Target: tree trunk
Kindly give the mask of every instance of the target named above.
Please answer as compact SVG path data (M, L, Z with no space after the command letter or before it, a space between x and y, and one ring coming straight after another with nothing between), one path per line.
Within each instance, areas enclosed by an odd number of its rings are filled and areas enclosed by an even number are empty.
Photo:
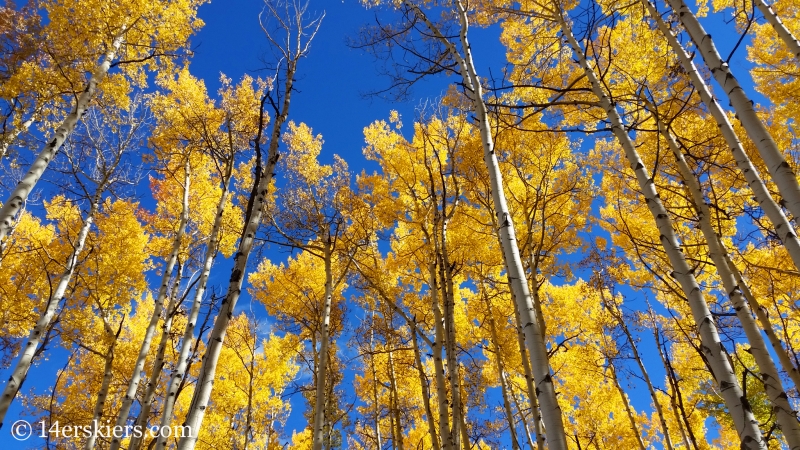
M609 359L610 377L612 380L615 387L620 395L630 423L631 430L635 437L640 450L645 450L645 445L642 439L636 423L635 417L627 396L625 392L622 388L619 382L615 368Z
M668 357L666 355L666 347L662 348L660 340L658 328L654 320L653 325L654 325L653 332L659 354L667 376L672 393L670 396L672 409L686 448L689 448L689 441L691 441L693 450L699 450L698 444L693 432L687 415L683 407L683 403L677 379ZM685 429L681 424L685 424Z
M751 101L733 75L728 65L721 57L715 46L711 36L705 30L683 0L667 0L681 23L698 49L700 54L714 77L728 97L739 119L751 140L755 144L783 198L781 204L787 208L795 218L800 218L800 186L792 169L777 146L764 124L758 116Z
M325 279L325 297L322 318L322 324L319 362L316 373L316 392L313 429L314 433L313 450L321 450L323 445L325 417L326 394L327 394L326 386L328 370L328 356L330 336L330 319L333 290L332 257L332 246L330 234L324 231L323 243L324 251Z
M380 427L380 416L377 384L378 384L375 366L374 345L374 331L375 323L374 319L375 315L374 309L372 312L372 322L370 328L370 337L369 341L370 355L370 366L372 378L372 388L374 411L374 421L375 425L374 429L377 449L382 449L383 445ZM419 353L416 346L416 335L414 335L415 350L415 354Z
M787 28L776 14L772 7L762 0L754 0L755 5L764 16L767 21L773 28L778 35L785 44L787 48L793 55L796 59L800 60L800 43Z
M606 308L618 323L625 335L644 380L647 386L661 425L666 450L672 450L674 449L665 416L664 417L663 409L657 397L656 392L639 352L634 339L630 331L622 317L615 303L613 308L606 299L602 286L600 290L602 301Z
M563 16L559 14L557 19L564 34L591 84L593 90L612 125L613 132L619 141L634 172L643 196L661 234L661 242L689 304L703 344L703 352L708 361L725 403L735 424L737 432L741 440L743 450L753 448L766 449L758 424L748 404L742 401L742 391L730 363L723 350L714 321L692 271L685 258L674 230L672 221L633 143L625 130L624 125L612 102L607 96Z
M567 448L561 409L557 402L554 383L550 371L549 360L539 322L534 311L514 230L513 221L506 202L501 173L496 155L486 106L483 100L483 90L475 68L467 35L469 26L466 9L461 0L455 0L455 5L460 24L459 39L464 55L460 53L448 38L442 34L417 6L407 0L405 4L414 11L436 37L447 47L459 65L466 93L472 101L476 120L479 126L484 155L484 159L490 178L492 196L501 237L503 255L508 271L507 275L511 283L513 296L518 305L524 323L523 330L530 353L531 365L537 372L534 376L536 384L544 422L547 429L550 450L563 450Z
M93 199L88 213L79 231L71 253L66 262L64 270L59 279L58 283L49 298L26 342L23 347L23 351L6 385L0 398L0 428L2 427L5 416L12 402L26 378L36 354L45 337L46 331L50 325L56 313L59 304L64 296L69 285L78 263L78 258L84 248L86 239L94 220L94 216L99 208L101 191L99 189Z
M710 219L711 213L703 195L699 182L687 164L675 139L660 119L656 117L657 125L660 133L666 140L677 161L681 176L690 194L700 222L700 227L709 249L709 256L716 267L718 274L729 297L750 345L750 351L759 367L760 377L777 418L777 422L790 449L800 449L800 423L796 420L797 412L792 409L773 360L769 353L760 331L753 318L749 307L730 269L726 250L719 236L714 230Z
M496 361L496 366L503 399L504 407L507 418L511 438L512 450L519 450L520 448L515 426L515 422L510 403L508 390L506 384L498 339L495 320L493 314L490 301L484 291L483 295L487 308L487 313Z
M103 412L113 374L113 369L114 353L119 336L122 330L122 320L118 329L106 353L105 358L104 373L93 411L93 419L91 425L92 432L87 438L84 445L84 450L93 450L96 444L97 432L97 426L102 420ZM105 317L104 318L104 327L107 334L112 335L112 331Z
M138 354L137 358L122 405L118 414L115 426L123 428L127 425L128 419L133 402L134 402L155 331L160 318L173 270L178 258L189 217L189 199L191 171L188 155L184 164L185 177L183 185L184 189L181 216L172 245L171 252L166 262L159 289L154 305L154 309ZM122 438L114 436L111 441L110 450L119 450Z
M643 0L643 3L678 56L693 85L719 126L722 134L732 151L737 165L743 174L757 201L775 228L776 235L781 239L796 267L800 269L800 240L783 212L773 199L744 150L725 114L711 93L689 56L663 21L650 2ZM789 375L796 387L800 387L800 372L791 362L788 356L763 309L759 306L739 272L726 253L727 265L733 273L738 284L767 335L771 345L778 356L782 367Z
M139 429L145 429L147 425L158 385L160 380L165 362L165 355L167 344L171 344L171 329L174 317L178 310L179 305L178 300L178 289L183 276L184 264L178 263L178 268L175 277L169 303L166 309L165 320L162 326L162 331L154 363L146 387L145 394L141 402L141 408L137 419L134 425ZM134 435L131 439L127 450L139 450L143 444L144 436Z
M27 173L17 185L7 200L0 209L0 244L7 239L15 217L49 164L53 160L63 144L87 109L96 91L97 86L105 77L122 43L126 29L124 26L119 34L114 39L110 47L103 57L102 61L94 70L85 88L78 97L74 108L66 117L60 126L56 129L54 137L42 150ZM0 402L0 420L5 413Z
M29 118L22 123L20 127L15 128L9 132L3 135L2 139L0 139L0 163L7 156L9 148L14 144L19 136L30 128L30 126L38 120L38 115L35 111Z
M395 429L394 433L396 434L395 441L398 449L404 449L403 436L403 429L401 420L398 396L398 391L395 373L393 357L391 347L388 350L388 359L389 367L388 365L391 392L390 393L390 409L394 419Z
M240 296L249 257L253 247L255 235L260 225L265 201L279 155L278 150L282 126L287 120L297 60L290 58L287 62L285 89L281 111L273 121L266 162L266 166L262 167L260 146L261 128L255 140L257 155L254 184L249 198L244 227L242 231L229 282L228 290L208 340L208 345L187 417L183 425L190 427L188 436L183 437L178 444L178 450L193 450L196 444L201 426L213 387L216 368L229 323L233 316L234 309ZM262 99L262 112L264 106Z
M428 427L434 450L440 450L441 446L440 445L433 414L430 402L430 393L428 385L428 380L423 367L421 357L417 335L417 328L411 327L412 341L415 357L415 361L421 386L425 411Z
M439 290L435 266L435 262L431 262L429 266L430 282L429 290L431 295L431 300L434 317L434 321L435 339L432 348L434 363L434 369L436 373L436 380L439 420L439 428L442 441L442 446L444 450L459 450L455 444L450 425L448 410L448 400L444 377L444 365L442 359L442 344L445 339L442 323L443 321L441 312L439 306Z
M169 382L163 408L161 422L161 428L171 426L174 407L177 400L179 387L184 379L189 365L189 358L194 338L194 333L202 302L213 263L218 250L223 213L229 197L229 188L232 164L228 164L223 181L223 189L217 207L214 222L207 246L202 269L194 295L192 306L187 319L187 324L178 354L177 363ZM163 450L166 446L167 437L159 434L155 448L157 450Z

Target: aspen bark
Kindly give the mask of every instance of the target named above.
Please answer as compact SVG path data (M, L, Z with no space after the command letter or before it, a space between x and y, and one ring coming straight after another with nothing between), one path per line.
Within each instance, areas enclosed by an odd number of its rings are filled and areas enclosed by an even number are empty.
M333 291L332 258L332 244L330 234L325 229L323 240L323 250L325 273L325 295L322 319L321 341L316 376L316 394L313 425L314 435L313 450L321 450L324 438L323 434L325 421L326 387L328 368L328 356L330 336L330 317Z
M390 394L390 403L391 413L394 418L395 429L394 433L396 436L394 441L399 449L404 449L403 429L400 414L398 396L398 391L395 373L393 357L391 348L388 349L388 367L391 391Z
M473 104L476 121L479 126L484 156L484 162L489 173L493 202L499 225L503 254L512 288L513 296L518 305L524 324L523 328L534 374L543 420L547 429L550 450L566 450L567 446L563 423L561 408L558 404L543 335L533 307L517 242L512 218L508 208L503 187L502 174L499 167L489 121L487 107L483 100L483 89L473 62L471 47L467 37L469 25L466 8L461 0L454 1L460 26L458 33L463 55L458 51L453 43L445 36L438 29L416 5L407 0L405 4L414 11L434 35L440 41L449 49L459 66L466 93Z
M255 141L257 151L256 174L248 203L244 226L240 235L238 248L234 261L227 292L211 333L190 407L184 425L189 427L189 433L180 440L178 446L178 450L193 450L198 439L201 426L213 387L217 365L229 323L233 316L233 311L240 296L249 257L254 245L254 239L263 215L263 208L279 155L278 150L282 126L287 120L297 61L302 52L286 61L287 66L282 106L273 122L265 166L262 166L260 145L261 137L261 127Z
M171 344L171 330L174 317L178 309L178 290L183 274L184 265L178 262L178 267L166 312L155 360L146 387L145 394L141 402L141 408L137 419L134 425L139 429L145 429L149 419L150 413L165 361L164 360L167 344ZM127 450L139 450L144 442L144 435L140 436L134 435L131 439Z
M612 130L623 148L626 156L637 180L640 190L661 234L660 240L674 270L673 274L677 278L688 301L703 344L703 352L708 360L721 394L733 420L742 444L742 449L766 449L758 424L748 404L742 400L742 391L730 363L725 354L713 318L691 269L686 260L674 230L673 223L633 143L625 130L624 125L614 105L605 93L598 79L563 16L559 14L557 18L562 31L592 86L593 90L612 125Z
M227 164L226 173L223 179L223 190L217 205L215 218L205 253L203 265L194 295L192 305L187 320L187 324L180 347L176 366L171 376L164 401L161 422L161 428L171 426L174 408L180 386L186 375L189 363L189 359L200 309L213 263L218 250L223 213L228 201L232 164ZM155 448L157 450L163 450L166 446L167 437L159 434Z
M38 114L34 113L18 127L3 135L2 139L0 139L0 162L6 157L8 150L16 141L20 134L27 131L30 127L38 118Z
M119 34L115 37L103 58L101 63L97 66L89 79L85 88L78 97L74 108L66 117L62 123L56 130L53 138L45 146L32 164L29 170L12 192L7 200L0 209L0 244L7 239L15 217L22 208L28 197L49 164L56 156L66 139L73 131L77 123L86 111L90 102L94 96L98 85L104 79L110 68L123 41L125 30L124 26ZM0 420L5 413L0 402Z
M691 58L655 9L649 0L642 0L642 3L656 22L659 29L664 35L673 50L678 56L685 71L688 75L693 86L717 123L721 134L730 148L737 165L753 193L754 197L775 228L775 232L786 248L795 266L800 270L800 241L796 231L790 223L783 211L771 196L757 170L746 153L733 128L727 116L711 93L708 87Z
M442 441L442 448L446 450L458 450L451 429L448 411L448 401L444 377L444 364L442 360L442 347L445 337L442 325L443 320L439 305L439 289L434 261L429 264L430 283L429 290L430 290L432 307L434 315L434 328L435 334L432 348L436 381L437 394L439 418L439 431Z
M701 231L708 245L709 255L715 266L718 274L729 297L750 345L750 352L754 357L760 373L760 377L782 432L791 450L800 450L800 425L796 418L798 411L794 411L789 403L776 367L753 317L751 311L733 274L730 270L726 250L710 221L711 213L703 195L700 184L686 162L676 141L660 119L656 117L658 129L667 142L677 161L680 173L690 194L700 222Z
M101 190L98 190L93 199L88 213L79 231L71 253L66 262L65 267L54 290L48 300L26 342L23 346L23 351L0 397L0 428L2 427L6 414L11 404L27 376L35 356L45 337L46 332L56 314L59 304L64 296L69 285L78 263L78 258L84 248L86 239L94 220L94 216L99 208Z
M655 389L649 376L637 347L634 339L630 331L617 308L616 303L613 308L606 299L602 286L600 290L602 300L606 308L618 323L625 335L641 373L644 381L647 386L661 425L664 438L665 448L671 450L674 448L662 406L658 400Z
M641 437L628 397L622 388L619 382L615 368L611 362L609 365L610 377L612 380L615 387L620 395L630 423L631 430L635 437L638 445L641 450L645 450L645 445Z
M509 399L509 395L504 374L503 364L501 358L500 348L498 343L499 339L497 334L496 325L489 298L483 293L484 300L487 306L487 313L496 361L495 361L502 394L505 412L507 417L513 450L519 450L520 447L516 431L514 416L513 416Z
M120 325L109 347L105 356L104 372L100 388L93 410L93 417L91 425L91 432L84 444L84 450L91 450L95 447L97 435L97 426L102 419L104 409L113 373L113 368L114 354L119 336L122 330L123 321ZM105 317L103 318L106 334L112 335L113 333Z
M374 339L374 322L375 312L373 309L372 316L372 323L370 327L370 336L369 343L370 353L370 366L372 379L374 412L374 422L375 424L374 429L376 440L377 448L381 450L383 446L380 425L380 414L378 406L377 374L375 367L374 347L373 343ZM416 336L414 336L415 352L418 352L416 345Z
M430 403L430 391L428 385L428 380L423 367L421 357L417 335L417 331L416 327L411 327L413 349L415 356L415 362L421 386L427 422L429 431L433 445L434 450L440 450L441 447L439 441L438 432L437 434L432 409Z
M154 305L154 309L138 354L137 358L115 425L122 428L126 426L132 405L135 399L146 361L157 325L160 319L166 297L169 284L179 253L189 218L189 198L191 174L191 169L188 156L184 164L184 176L182 209L180 219L172 245L172 249L168 258L162 275L158 293ZM110 450L118 450L121 444L121 437L113 436L110 445Z
M683 407L683 401L675 374L668 357L666 355L666 349L661 346L658 329L655 325L653 331L658 351L667 375L672 393L670 396L672 409L686 448L689 448L689 443L691 440L692 446L695 450L699 450L697 442L685 411Z
M800 43L783 23L773 9L771 5L767 4L764 0L753 0L755 5L764 16L767 21L773 28L783 42L796 59L800 60Z
M800 218L800 188L796 176L764 124L758 116L751 101L737 81L726 62L721 57L713 42L711 35L707 33L683 0L668 0L679 20L689 35L712 74L730 100L733 107L748 136L755 145L783 198L782 203L791 213L796 218Z

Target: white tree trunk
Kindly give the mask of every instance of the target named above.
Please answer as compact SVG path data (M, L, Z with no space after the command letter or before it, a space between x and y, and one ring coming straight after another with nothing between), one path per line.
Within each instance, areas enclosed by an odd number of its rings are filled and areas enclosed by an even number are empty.
M649 0L642 0L642 4L646 7L673 50L678 56L695 89L717 123L721 134L730 148L737 165L751 189L756 200L775 228L776 233L783 243L796 267L800 270L800 241L796 232L781 209L771 196L759 174L746 153L733 128L727 116L711 93L703 78L690 57L650 2Z
M88 213L79 231L71 254L66 261L64 272L60 276L59 281L48 300L26 342L23 347L23 351L6 385L0 398L0 428L2 426L5 416L12 402L26 378L32 364L33 359L37 352L55 315L61 300L64 296L69 285L77 265L79 256L84 248L86 239L94 220L94 216L99 208L100 195L99 191L94 197Z
M326 395L328 391L326 387L328 368L330 332L330 318L333 290L332 259L331 248L331 240L330 235L326 233L323 239L325 275L325 297L322 316L321 342L318 361L319 361L316 373L316 392L313 429L314 431L313 450L321 450L323 445L324 436L325 414L325 406L327 403Z
M636 423L636 420L627 395L620 385L615 368L609 360L609 365L610 377L622 400L624 408L630 424L631 430L635 437L640 450L646 450L645 445L642 439Z
M458 450L451 429L448 411L448 401L444 376L445 372L442 357L442 345L445 340L445 334L443 330L443 321L441 311L439 305L439 289L436 272L436 265L434 261L429 264L429 272L430 280L429 289L431 296L431 300L434 317L434 328L435 334L433 344L431 347L433 354L437 393L439 420L439 432L442 442L442 448L445 450Z
M0 140L0 162L6 157L9 149L16 141L19 136L24 132L26 132L35 121L38 120L38 115L35 111L29 118L22 123L20 127L17 127L6 134Z
M104 373L93 411L93 419L91 425L92 432L87 438L84 444L84 450L91 450L95 447L97 435L97 427L102 420L103 412L113 374L113 368L114 354L119 336L122 329L122 322L120 322L120 326L110 345L105 357ZM106 318L103 317L106 334L111 335L113 334Z
M711 213L703 195L700 184L686 162L676 141L660 119L656 118L659 131L666 140L677 161L681 176L689 191L700 222L701 231L707 243L710 257L716 267L718 274L729 297L750 345L750 352L753 356L759 369L761 379L767 395L773 406L773 411L776 415L778 424L790 449L800 449L800 423L796 420L797 412L792 409L773 360L769 353L760 331L753 318L749 307L728 265L727 252L711 222Z
M793 54L796 59L800 60L800 42L795 38L791 32L783 23L769 4L765 3L764 0L753 0L755 5L764 16L767 21L773 28L785 44L788 50Z
M475 68L467 35L469 26L466 8L460 0L454 1L460 22L459 41L464 54L459 53L455 46L436 27L417 6L409 1L405 1L406 5L414 11L436 37L449 49L459 65L466 93L472 101L483 145L484 159L489 175L493 201L498 220L504 260L508 269L507 275L510 282L514 299L518 303L527 345L529 349L532 369L536 371L534 375L543 421L547 430L549 450L563 450L567 448L561 409L557 402L554 383L550 371L549 360L543 336L533 306L515 234L513 222L505 197L501 172L496 155L486 106L483 100L483 91Z
M717 50L711 37L705 30L683 0L667 0L683 26L696 46L715 79L720 85L728 97L740 121L757 149L779 190L783 198L782 204L788 209L795 218L800 218L800 186L794 173L763 123L758 116L754 108L754 104L748 97Z
M661 234L660 240L674 270L673 274L680 284L689 304L703 344L702 350L707 359L724 400L742 443L742 449L767 449L759 427L748 404L742 401L742 391L719 338L713 317L710 312L691 268L686 261L673 227L672 221L633 143L625 130L624 125L614 105L605 93L599 81L564 18L559 14L557 19L564 34L591 84L593 90L612 125L612 130L619 141L634 173L643 196Z
M155 360L146 387L144 396L142 399L139 414L135 423L135 428L144 430L147 425L155 395L163 369L167 344L169 343L171 348L171 330L174 317L177 312L178 304L178 290L183 274L184 265L179 262L179 264L173 284L173 288L170 297L170 301L166 309L164 321ZM130 441L127 450L139 450L144 442L144 435L134 434Z
M287 120L297 60L291 57L287 62L285 88L281 112L274 118L266 160L264 168L257 164L258 177L250 195L245 225L242 231L229 282L228 290L224 299L210 335L189 411L184 423L188 427L188 435L179 440L178 450L193 450L198 439L199 433L212 391L217 365L228 327L241 292L247 267L247 262L254 245L254 240L263 216L263 209L268 190L279 155L278 150L282 126ZM260 131L255 143L260 157Z
M229 165L223 183L223 191L217 206L214 222L206 249L202 270L194 295L191 309L188 316L186 327L179 351L177 363L169 382L162 411L161 428L169 427L172 422L174 407L177 400L178 390L186 374L189 363L189 358L194 338L194 334L203 298L213 263L218 250L223 213L229 197L230 167ZM166 446L167 437L160 433L156 443L155 450L163 450Z
M189 206L190 178L191 170L188 155L184 164L185 175L183 187L184 189L181 216L172 245L171 251L164 268L158 293L155 302L154 309L138 354L135 366L131 375L126 393L116 420L115 427L125 427L144 371L145 362L152 343L152 339L160 319L172 273L178 258L189 217ZM110 450L119 450L122 438L113 436L110 445Z
M719 126L721 134L730 148L736 162L752 191L756 200L775 228L776 235L780 238L796 267L800 270L800 239L780 207L775 202L743 148L726 115L710 92L708 87L689 56L649 1L641 1L678 56L693 85ZM760 324L767 334L771 345L778 356L782 367L789 375L796 387L800 387L800 371L792 364L784 347L776 334L766 313L757 303L737 268L726 254L728 265L736 278L737 283L757 316Z
M509 394L505 377L504 372L496 326L490 302L484 291L483 295L487 308L487 314L490 327L492 342L496 360L495 363L502 394L504 407L511 437L512 450L519 450L520 447L516 431L516 426L509 399Z
M110 48L104 56L102 61L95 69L84 90L78 97L74 108L67 116L57 129L53 138L42 150L27 173L17 185L7 200L0 209L0 243L7 239L15 217L22 207L34 187L49 164L56 155L65 141L87 109L96 91L97 86L105 77L122 43L125 30L124 26L121 33L114 39Z

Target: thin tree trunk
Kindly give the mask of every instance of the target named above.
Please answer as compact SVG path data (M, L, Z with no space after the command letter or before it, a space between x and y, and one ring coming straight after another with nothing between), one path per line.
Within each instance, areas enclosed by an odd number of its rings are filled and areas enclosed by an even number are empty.
M217 365L228 326L240 295L246 272L248 259L253 247L255 235L261 222L264 204L279 155L278 150L282 126L287 120L297 60L291 57L287 62L284 97L280 113L274 118L266 161L266 166L262 166L260 145L263 116L260 120L259 132L255 139L256 151L256 174L248 203L244 227L242 231L229 282L228 290L208 341L208 345L187 417L183 425L189 428L188 436L183 436L178 445L178 450L194 450L213 387ZM263 98L261 107L262 113L267 98Z
M181 247L189 217L189 199L191 171L188 155L184 164L184 175L182 209L180 219L172 245L170 254L166 262L159 289L154 305L154 309L138 354L135 366L131 375L126 393L116 420L115 426L122 428L126 426L132 405L135 399L144 368L147 356L150 352L153 336L160 319L169 284ZM118 450L121 444L121 438L113 435L110 446L110 450Z
M104 374L102 380L100 389L93 410L93 419L91 425L91 432L84 444L84 450L91 450L95 447L97 435L97 426L102 420L103 413L113 373L113 365L115 348L120 334L122 330L123 322L121 321L118 329L109 347L105 356ZM112 335L113 333L105 317L104 318L104 327L107 334Z
M640 190L661 234L660 240L674 270L674 275L679 282L688 301L703 344L703 351L708 361L725 403L733 420L744 450L754 448L765 449L765 443L749 405L742 400L742 391L730 363L723 350L714 321L692 271L685 258L674 230L672 221L633 143L625 130L624 125L614 105L605 93L601 85L563 16L559 14L557 19L564 34L591 84L593 90L612 125L613 132L619 141L638 182Z
M412 343L414 351L416 364L422 390L423 399L428 427L434 450L440 450L439 438L437 433L432 410L430 403L430 393L428 385L428 380L423 367L421 357L417 335L417 331L415 327L411 329L412 337Z
M781 204L787 208L795 218L800 218L800 186L793 171L767 129L755 111L753 103L748 97L717 50L711 37L705 30L683 0L668 0L677 17L698 49L700 54L714 77L728 97L737 115L745 130L757 149L779 190L783 198Z
M22 208L28 197L49 164L53 160L63 144L87 109L96 91L97 86L105 77L122 43L126 29L124 26L120 33L113 40L111 46L105 54L101 63L97 66L89 79L85 88L78 97L74 108L66 117L60 126L56 130L53 138L42 150L27 173L17 185L7 200L0 209L0 244L7 239L15 216ZM0 420L5 413L0 402Z
M388 359L389 367L388 365L391 392L390 395L390 403L391 413L394 417L395 430L396 436L395 441L399 449L404 449L403 434L403 429L401 421L398 396L398 390L395 373L393 357L391 347L388 350Z
M645 445L641 437L628 397L622 388L619 382L615 368L609 359L610 377L620 395L630 423L631 430L635 437L640 450L645 450Z
M699 182L687 164L676 141L659 117L656 117L657 125L660 133L666 140L677 161L681 176L689 191L700 222L700 227L709 249L709 256L716 267L718 274L729 297L750 345L750 351L759 367L760 377L777 418L777 422L790 449L800 449L800 424L797 420L797 412L792 409L775 365L749 307L730 269L726 250L711 223L711 213L703 195Z
M161 377L165 361L165 355L167 344L171 342L171 329L174 317L178 310L178 289L183 276L184 264L178 263L178 268L175 277L169 303L166 309L165 321L163 325L155 360L146 387L145 394L141 402L141 408L137 419L134 426L138 429L145 429L147 425L158 385ZM131 439L130 443L127 450L139 450L143 444L144 436L135 434Z
M781 208L775 202L738 138L726 114L715 99L691 58L655 9L649 0L642 0L642 4L646 7L673 50L678 56L685 71L688 75L692 84L719 127L721 134L730 148L737 165L753 193L754 197L775 228L775 232L786 248L795 266L800 270L800 239Z
M788 50L793 54L796 59L800 60L800 43L783 23L769 4L768 4L762 0L753 0L755 5L764 16L767 21L773 28L778 35L785 44Z
M513 391L512 384L508 382L510 392L510 396L519 414L521 424L525 432L525 436L530 449L536 448L540 450L543 450L542 443L534 444L525 415Z
M187 319L187 323L179 351L176 366L171 376L164 401L160 428L169 427L172 421L174 407L177 400L178 390L186 374L191 350L194 338L194 333L202 302L213 263L218 250L223 213L228 201L232 165L228 164L223 178L222 191L216 210L216 214L204 257L203 266L194 295L192 305ZM155 448L157 450L163 450L166 446L167 437L159 433Z
M503 255L508 271L507 275L511 283L514 300L518 302L527 344L530 352L531 366L538 372L534 375L544 422L547 429L550 450L563 450L567 448L561 409L558 404L543 335L533 307L515 234L513 222L505 197L501 173L495 151L486 105L483 100L483 89L475 67L467 35L469 26L466 8L461 0L455 0L456 12L460 22L459 39L463 52L463 56L448 38L444 36L416 5L406 0L405 4L414 11L436 37L449 49L459 66L466 93L472 101L476 118L480 131L485 163L489 174L493 201L500 229Z
M445 385L444 374L444 365L442 359L442 344L445 339L442 323L443 321L441 312L439 306L439 290L435 266L435 262L431 262L429 266L430 282L429 290L431 295L431 300L434 317L435 340L432 349L434 361L434 369L436 373L436 380L439 420L439 428L442 441L442 446L444 450L459 450L455 444L450 425L448 410L448 399Z
M657 397L656 392L651 380L640 355L634 339L615 304L613 308L606 299L602 286L600 292L603 303L608 311L615 319L624 333L632 351L634 358L636 361L654 404L662 429L666 450L673 450L673 446L665 416L664 417L663 409Z
M503 399L504 407L511 437L512 449L519 450L520 447L516 431L514 417L512 413L504 372L503 364L501 358L500 348L498 342L499 341L497 333L496 326L490 300L483 292L484 300L487 306L487 313L496 361L496 368L500 384Z
M722 135L731 149L736 163L752 190L755 198L775 228L776 235L781 239L796 267L800 268L800 239L781 209L772 198L754 166L746 154L726 115L708 89L703 79L689 56L649 1L643 0L642 2L678 56L693 85L719 126ZM733 273L738 284L767 335L773 349L778 356L783 370L787 372L796 387L800 387L800 372L790 360L765 311L758 304L738 269L726 254L729 268Z
M666 355L666 347L662 348L658 328L653 320L653 332L657 348L669 382L669 386L672 393L670 396L671 404L675 417L676 422L681 432L684 443L687 448L689 447L689 440L691 440L692 446L695 450L699 450L697 442L690 424L688 416L684 408L681 394L675 374L668 357Z
M27 340L23 347L23 351L0 397L0 428L1 428L6 414L13 400L26 379L34 358L39 350L40 346L45 338L46 332L56 313L59 304L64 296L69 285L78 263L78 258L84 248L86 239L94 220L94 216L99 208L101 189L98 189L93 199L88 213L79 231L71 253L66 262L64 270L59 279L58 283L48 299L46 304Z
M326 387L328 368L328 356L330 336L330 319L333 290L332 257L332 249L331 236L326 230L323 237L325 276L325 297L322 318L322 324L319 363L316 375L316 386L315 413L313 427L314 435L313 450L322 450L324 436L323 435L325 420L325 408L327 392Z
M380 428L380 414L378 406L377 373L375 367L375 360L373 340L374 341L375 312L373 309L372 314L372 322L370 328L370 337L369 341L370 355L370 367L373 380L372 381L373 393L374 417L375 425L374 430L376 438L377 448L378 450L382 449L382 438ZM416 336L414 334L415 352L418 352L416 345Z

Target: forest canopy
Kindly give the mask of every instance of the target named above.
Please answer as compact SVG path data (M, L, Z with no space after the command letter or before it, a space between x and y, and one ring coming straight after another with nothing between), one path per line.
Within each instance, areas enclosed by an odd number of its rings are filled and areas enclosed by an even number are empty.
M6 0L0 8L0 245L0 440L4 448L385 450L800 449L800 261L797 109L800 104L800 7L791 0L661 1L362 0L341 47L325 47L328 8L340 7L317 0L254 0L258 12L247 17L259 41L231 43L230 55L260 58L260 67L230 74L224 64L199 70L200 37L208 20L206 0ZM335 77L317 54L331 48L357 56L359 65ZM326 98L309 99L307 88L332 99L353 98L330 109ZM329 133L342 120L356 127ZM233 36L242 23L223 24Z

